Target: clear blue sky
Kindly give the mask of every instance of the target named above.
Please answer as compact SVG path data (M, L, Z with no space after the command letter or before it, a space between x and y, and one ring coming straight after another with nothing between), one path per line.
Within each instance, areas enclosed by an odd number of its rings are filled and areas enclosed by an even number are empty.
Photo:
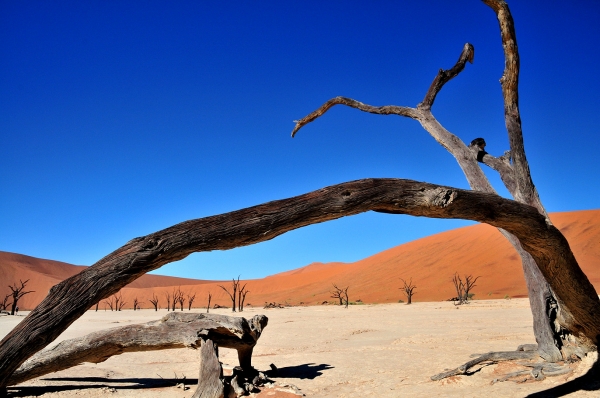
M88 266L129 240L185 220L212 215L299 194L341 182L368 177L400 177L466 188L466 181L455 160L414 121L394 116L378 116L338 107L290 138L294 120L303 117L330 98L341 94L374 105L417 105L439 69L452 67L466 41L475 45L475 62L443 89L432 109L441 124L467 142L482 135L491 154L499 155L508 148L499 82L504 65L496 15L480 1L325 1L176 1L89 1L0 1L0 249ZM598 98L600 91L600 4L595 1L511 1L522 61L520 95L526 149L536 185L549 212L600 208ZM461 221L433 220L381 214L365 214L294 231L268 242L231 251L195 254L182 261L162 267L157 273L203 279L255 278L303 266L314 261L354 261L407 241L469 223ZM487 172L499 187L495 173Z

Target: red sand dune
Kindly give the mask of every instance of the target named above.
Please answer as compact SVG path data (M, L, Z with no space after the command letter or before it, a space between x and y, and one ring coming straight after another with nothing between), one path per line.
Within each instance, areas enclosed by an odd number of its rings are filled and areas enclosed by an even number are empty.
M349 286L350 301L360 300L370 303L396 302L405 298L400 288L402 284L401 278L413 281L417 287L412 301L437 301L456 296L451 279L454 274L480 276L473 291L476 299L494 299L507 297L525 297L527 292L518 255L495 228L482 224L449 231L398 246L353 263L314 263L304 267L257 280L244 281L249 291L246 302L261 306L266 302L297 304L319 304L325 301L333 301L329 294L334 283L341 287ZM28 309L38 304L52 285L80 271L84 267L10 253L0 252L0 294L8 293L5 281L30 279L27 289L37 291L24 297L19 308ZM552 220L568 239L581 267L598 291L600 284L600 210L552 213ZM213 294L212 304L231 305L228 296L218 285L230 286L232 282L213 282L152 275L146 275L121 290L128 309L136 296L141 301L143 308L151 308L148 300L154 294L159 297L161 308L166 306L165 295L180 287L185 294L196 294L194 307L206 306L208 292Z

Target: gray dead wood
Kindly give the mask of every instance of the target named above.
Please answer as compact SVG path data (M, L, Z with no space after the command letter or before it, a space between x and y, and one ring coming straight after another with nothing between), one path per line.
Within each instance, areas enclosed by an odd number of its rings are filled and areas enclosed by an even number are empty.
M202 340L210 339L221 347L237 349L241 368L248 370L252 368L251 361L252 351L268 322L268 317L259 314L250 319L215 314L195 313L171 313L159 320L146 323L108 329L92 333L82 337L63 341L51 349L39 352L22 365L9 380L9 385L15 385L30 379L78 365L84 362L97 363L103 362L112 356L128 352L147 351L190 347L199 348Z
M528 163L525 153L518 100L519 62L519 55L513 19L508 6L504 0L483 0L496 14L499 24L505 60L505 69L500 80L503 94L505 122L511 149L498 158L486 153L480 159L478 150L473 146L467 147L460 138L446 130L435 118L430 111L436 96L446 83L463 71L467 61L472 63L474 58L474 48L470 43L465 44L457 62L451 69L439 71L427 92L423 101L414 108L402 106L390 105L376 107L346 97L336 97L326 102L317 110L297 121L292 133L292 137L304 126L321 116L335 105L345 105L366 112L383 115L396 115L411 118L419 122L430 135L454 156L462 169L472 189L483 192L496 193L478 164L478 160L497 171L506 187L516 201L535 207L551 223L532 180ZM540 266L522 245L517 237L500 228L500 232L505 236L517 251L521 257L534 323L533 327L540 355L548 361L558 361L573 354L578 355L596 349L593 341L572 329L573 322L572 315L564 307L561 298L554 291L556 287L546 280Z
M44 300L0 342L0 388L5 387L11 374L27 359L47 345L95 303L109 296L140 276L167 263L182 259L193 252L228 249L269 240L288 231L308 225L369 211L439 218L457 218L474 220L504 229L518 237L524 249L530 253L562 302L562 312L570 315L570 328L575 334L586 337L594 344L600 333L600 302L592 285L578 265L564 236L534 208L496 195L407 180L393 179L366 179L339 184L295 197L272 202L220 215L185 222L143 237L134 239L80 273L54 286Z
M200 352L200 366L198 384L197 389L191 398L225 398L225 386L222 379L223 378L222 367L218 357L218 346L214 342L209 339L202 341Z
M502 361L522 359L531 359L539 357L539 353L536 351L510 351L506 352L490 352L470 361L469 361L455 369L440 373L431 377L431 380L437 381L448 377L467 374L470 368L484 362L496 363Z

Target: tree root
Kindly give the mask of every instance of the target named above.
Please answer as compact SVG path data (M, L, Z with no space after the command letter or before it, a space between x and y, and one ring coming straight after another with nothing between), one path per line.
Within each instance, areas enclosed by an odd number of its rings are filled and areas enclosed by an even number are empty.
M518 347L516 351L500 352L490 352L481 355L475 354L476 358L462 365L455 369L449 370L432 376L430 380L437 381L453 376L469 374L469 369L481 363L493 364L505 361L528 360L541 359L536 344L526 344ZM547 377L563 375L571 372L573 370L568 366L543 361L527 362L515 362L516 365L532 368L517 371L506 375L500 378L494 379L493 383L506 381L521 376L526 376L526 380L532 379L537 380L543 380Z

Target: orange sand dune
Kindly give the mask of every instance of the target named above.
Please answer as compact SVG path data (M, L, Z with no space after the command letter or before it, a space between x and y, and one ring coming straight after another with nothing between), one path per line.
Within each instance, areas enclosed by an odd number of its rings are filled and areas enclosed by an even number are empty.
M329 293L334 283L341 287L349 286L350 300L374 303L395 302L405 298L400 288L402 284L401 278L412 281L417 285L413 301L437 301L456 296L451 280L453 274L480 276L474 289L475 299L494 299L508 297L525 297L527 292L518 255L495 228L482 224L449 231L398 246L353 263L317 263L257 280L244 281L250 291L245 302L261 306L266 302L297 304L319 304L325 301L333 301ZM553 213L551 219L568 239L581 267L598 291L600 284L600 210ZM229 305L230 300L219 284L229 287L230 282L211 282L151 275L146 275L122 290L122 296L128 304L124 308L130 308L134 298L138 298L144 308L152 306L147 300L156 294L163 309L166 305L165 295L180 286L186 295L196 295L194 307L206 306L208 292L213 295L212 304ZM10 253L0 252L0 280L31 279L29 286L37 292L27 296L20 308L29 308L37 304L52 285L79 271L80 267L48 260L42 260ZM6 289L0 285L0 295Z

